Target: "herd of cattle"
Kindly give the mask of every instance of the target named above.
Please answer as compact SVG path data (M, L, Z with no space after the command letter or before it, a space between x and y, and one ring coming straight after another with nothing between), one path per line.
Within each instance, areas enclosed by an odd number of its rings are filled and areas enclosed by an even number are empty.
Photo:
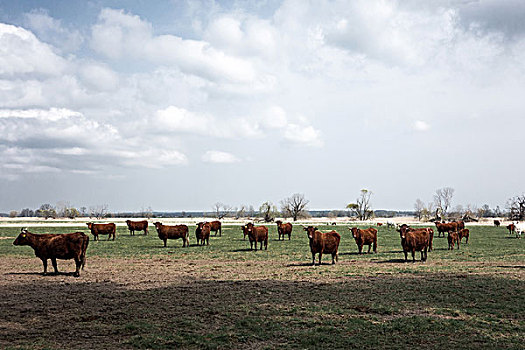
M13 243L15 245L27 245L33 248L36 256L42 260L44 269L44 275L47 274L47 260L50 258L56 275L58 272L56 259L74 259L76 266L74 276L78 277L85 264L87 247L89 242L89 236L81 232L62 234L35 234L28 231L24 228ZM434 232L433 228L411 228L408 224L397 225L406 262L410 252L414 263L416 250L420 252L422 261L427 261L427 251L432 251ZM308 235L312 259L312 264L315 265L315 258L317 254L321 266L322 254L332 254L332 265L338 260L338 249L341 238L340 234L334 230L327 232L322 232L313 226L302 226ZM465 226L464 221L454 221L446 223L434 222L439 236L447 234L449 250L453 250L456 244L459 250L462 239L468 244L470 232ZM187 225L166 225L155 221L154 225L160 238L166 248L168 239L182 239L184 247L189 246L189 229ZM264 226L255 226L252 222L241 227L244 237L248 236L251 248L257 250L257 245L266 250L268 246L268 228ZM377 253L377 228L361 229L353 226L350 230L358 248L359 254L362 254L363 246L368 245L368 254L372 248ZM198 245L208 245L211 231L222 236L222 225L220 221L198 222L195 233ZM89 222L87 226L95 240L99 240L99 235L108 235L108 240L115 240L116 228L115 223L100 224ZM131 235L135 235L135 231L143 231L146 236L148 232L148 220L136 221L126 220ZM287 235L290 241L293 228L292 224L276 221L279 240ZM513 223L506 226L510 234L515 233L517 238L521 238L521 234L525 231L525 222ZM494 226L500 226L500 221L494 220Z

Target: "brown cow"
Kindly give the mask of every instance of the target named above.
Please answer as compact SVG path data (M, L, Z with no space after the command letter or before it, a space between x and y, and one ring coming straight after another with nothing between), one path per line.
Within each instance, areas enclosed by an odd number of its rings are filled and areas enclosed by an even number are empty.
M205 222L201 222L196 224L197 225L196 232L195 230L197 242L198 245L202 243L203 246L206 241L206 245L209 245L209 240L211 228L211 223Z
M464 221L456 221L457 225L457 229L458 231L463 229L465 228L465 224Z
M99 234L106 234L108 235L108 239L109 241L113 235L113 240L115 240L116 226L114 223L101 224L97 224L90 222L86 223L86 224L90 230L94 237L95 241L99 240Z
M373 253L377 252L377 230L371 227L367 229L360 229L356 227L351 228L347 228L351 231L359 250L359 254L362 254L363 245L368 245L368 253L370 253L371 247L373 244Z
M494 220L494 226L498 227L502 224L501 223L499 220Z
M341 236L335 231L331 231L325 233L318 231L317 227L310 226L306 227L302 226L307 233L309 240L310 247L312 255L312 265L315 265L315 255L319 253L319 265L321 265L322 255L324 253L332 255L332 265L338 260L338 247L340 242Z
M462 238L466 237L466 242L464 243L468 244L469 238L469 233L470 233L469 229L461 229L463 230L459 230L458 233L459 242L461 242Z
M255 250L257 250L257 243L260 242L260 249L261 251L264 243L265 250L267 250L268 242L268 228L265 226L254 226L252 222L245 225L246 233L250 241L250 246L253 250L253 242L255 245Z
M189 241L188 226L184 225L177 225L173 226L165 225L159 222L155 222L154 225L156 228L158 233L158 237L164 242L164 247L167 247L167 239L177 239L182 238L183 242L183 247L189 246Z
M136 230L137 231L143 231L146 236L148 233L148 222L147 220L137 221L126 220L127 225L130 232L130 235L134 235Z
M505 227L509 230L509 234L513 234L515 232L516 226L512 223L510 224Z
M426 231L429 235L429 242L428 251L432 251L433 249L433 240L434 232L432 228L412 228L406 224L402 224L397 231L400 232L400 236L402 236L401 233L402 230L415 231Z
M281 239L281 234L284 241L285 235L288 235L289 240L291 239L291 235L293 228L292 224L290 223L283 223L281 220L276 221L279 238L280 241Z
M244 226L241 226L241 228L243 232L243 240L245 240L247 235L248 235L248 231L247 230L246 225L242 225Z
M429 246L430 238L430 234L428 229L424 229L411 231L407 228L402 228L404 229L400 229L401 243L404 252L405 258L405 262L407 262L407 255L410 250L414 263L415 261L415 251L421 251L421 261L427 261L427 251Z
M56 259L75 259L76 270L73 276L80 277L80 268L84 269L86 258L86 252L89 241L89 236L81 232L62 234L34 234L29 232L25 229L22 229L20 234L13 243L15 245L28 245L33 248L36 256L42 260L44 270L43 274L47 275L47 260L50 258L56 275L58 274L57 263Z
M379 222L378 221L377 226L379 226L379 227L383 225L384 224Z
M216 237L218 231L220 237L221 235L222 237L222 225L220 221L216 220L217 221L213 221L209 222L210 226L210 230L216 233L215 234Z
M460 239L458 233L459 232L449 232L448 235L448 248L449 250L453 250L454 248L454 244L456 244L456 242L459 250L460 248Z
M437 228L438 232L438 237L442 236L441 235L441 233L443 233L443 237L445 237L445 233L458 231L457 230L457 226L458 226L457 222L443 223L437 222L436 220L435 224Z

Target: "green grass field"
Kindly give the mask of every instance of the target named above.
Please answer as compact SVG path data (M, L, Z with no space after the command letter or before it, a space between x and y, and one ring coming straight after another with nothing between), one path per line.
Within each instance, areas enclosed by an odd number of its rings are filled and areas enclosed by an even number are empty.
M2 297L0 312L6 316L0 325L0 348L109 348L319 348L373 348L402 349L413 346L437 349L448 347L471 349L522 349L525 336L525 240L516 239L503 228L472 226L469 245L462 244L460 250L448 251L446 238L434 238L434 251L429 253L427 262L405 263L398 233L393 229L379 228L378 253L358 255L356 246L346 226L318 226L322 230L335 229L342 235L338 265L330 265L331 256L324 256L324 265L312 267L307 237L302 229L295 226L291 241L278 241L276 227L271 224L268 251L250 251L239 226L225 226L222 237L211 237L209 246L195 246L194 228L190 227L190 248L182 248L182 240L169 240L165 249L152 226L149 235L129 236L127 228L119 226L116 241L89 241L87 268L78 279L65 274L41 277L42 265L29 247L14 247L11 239L0 239L0 257L4 282L0 282ZM42 228L29 229L35 233L87 232L86 228ZM21 229L0 227L0 237L16 237ZM58 261L59 271L74 271L73 261Z

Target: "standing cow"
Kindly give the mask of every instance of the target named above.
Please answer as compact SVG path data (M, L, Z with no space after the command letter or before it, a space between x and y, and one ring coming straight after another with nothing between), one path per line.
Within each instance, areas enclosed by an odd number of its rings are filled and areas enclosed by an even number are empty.
M421 254L421 261L427 261L427 253L430 241L430 234L428 229L414 230L410 230L406 227L400 229L401 243L405 257L405 262L409 261L408 260L408 252L411 252L412 258L415 263L415 252L420 250Z
M126 223L130 232L130 235L134 235L136 230L137 231L143 231L146 236L148 233L148 221L146 220L140 221L136 221L126 220Z
M199 245L200 244L204 245L206 241L206 245L209 245L209 240L211 228L211 223L205 222L200 222L196 224L197 226L195 233L196 233L197 244Z
M95 241L99 240L99 235L103 235L107 234L108 236L108 240L110 240L112 236L115 241L116 225L113 223L101 224L97 224L90 222L86 223L86 224L90 230L94 237Z
M356 227L350 228L349 229L352 233L353 238L354 238L359 250L359 254L362 254L362 250L364 245L368 245L368 253L370 253L371 248L373 244L373 252L376 253L377 251L377 230L371 227L363 230Z
M28 245L33 248L36 256L42 260L44 270L43 274L47 275L47 260L51 259L55 274L58 274L57 262L56 259L75 259L76 269L73 276L80 277L80 268L84 269L86 258L86 252L89 241L89 236L81 232L62 234L34 234L23 228L13 244L18 246L23 245Z
M448 248L449 250L453 250L454 249L454 245L457 244L457 248L459 251L460 247L460 239L458 233L459 232L449 232L448 235Z
M158 233L158 237L164 242L164 247L167 247L167 239L177 239L182 238L183 242L183 247L189 246L189 241L188 226L184 225L178 225L174 226L164 225L159 222L155 222L154 225Z
M445 233L454 232L456 232L458 229L458 222L442 223L436 221L435 223L438 233L438 237L442 236L441 235L441 233L443 233L443 237L445 237Z
M499 220L494 220L494 226L498 227L502 224L501 223Z
M309 226L308 227L302 226L307 233L309 240L310 247L312 256L312 265L315 265L315 255L319 253L319 264L321 266L322 254L332 254L332 265L338 260L338 247L340 242L341 236L335 231L331 231L325 233L318 231L317 227Z
M462 229L458 231L458 238L460 243L462 239L462 238L466 238L466 239L465 243L468 244L470 231L468 230L470 229ZM459 242L458 244L458 250L459 248Z
M283 240L285 239L285 235L288 235L289 240L291 239L291 235L293 228L292 224L290 223L283 223L282 221L278 220L275 223L277 224L277 228L279 237L278 239L281 240L281 235Z
M215 232L215 237L219 232L219 236L222 236L222 225L220 221L216 220L217 221L213 221L209 222L210 226L210 231Z
M255 227L253 223L249 223L244 226L243 230L248 236L250 243L251 250L255 244L255 250L257 250L257 243L260 243L260 249L261 251L264 243L265 250L267 250L268 242L268 228L265 226L256 226Z
M513 234L515 232L516 226L512 223L510 224L505 227L509 230L509 234Z

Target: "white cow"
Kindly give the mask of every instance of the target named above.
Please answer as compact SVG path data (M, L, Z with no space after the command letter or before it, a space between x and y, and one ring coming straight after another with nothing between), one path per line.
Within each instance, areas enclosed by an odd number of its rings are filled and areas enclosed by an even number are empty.
M521 238L521 234L525 232L525 222L516 222L515 225L516 228L515 229L516 236L517 238Z

